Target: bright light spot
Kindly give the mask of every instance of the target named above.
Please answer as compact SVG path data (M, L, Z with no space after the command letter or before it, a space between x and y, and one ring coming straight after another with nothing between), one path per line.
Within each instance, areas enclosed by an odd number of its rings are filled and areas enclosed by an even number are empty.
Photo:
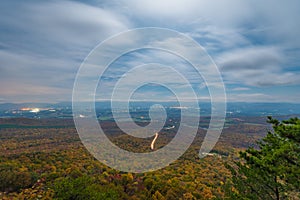
M38 108L33 108L28 112L36 113L40 112L40 109Z

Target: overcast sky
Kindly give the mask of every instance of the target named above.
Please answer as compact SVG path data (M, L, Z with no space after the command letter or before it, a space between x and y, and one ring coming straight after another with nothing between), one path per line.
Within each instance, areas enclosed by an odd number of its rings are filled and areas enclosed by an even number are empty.
M228 101L253 102L300 102L300 8L300 2L296 0L281 1L277 0L208 0L142 0L74 1L54 0L42 1L28 0L24 1L10 0L2 0L0 6L0 102L50 102L71 101L73 85L77 71L85 58L94 47L109 37L120 32L135 28L150 27L159 27L172 29L183 33L192 38L202 45L215 62L221 73L226 89ZM176 65L180 67L189 65L177 58L164 52L155 51L138 51L125 58L120 58L112 67L111 73L107 72L106 77L103 81L103 88L97 92L104 92L124 73L127 66L150 62L153 58L171 66ZM144 91L137 92L136 97L144 100L157 98L162 99L163 94L168 94L159 87L144 87ZM193 87L200 89L198 95L199 99L207 100L207 92L200 93L205 86L201 82L193 79L193 75L186 73L193 83ZM165 101L170 97L165 95ZM163 69L160 74L165 75Z

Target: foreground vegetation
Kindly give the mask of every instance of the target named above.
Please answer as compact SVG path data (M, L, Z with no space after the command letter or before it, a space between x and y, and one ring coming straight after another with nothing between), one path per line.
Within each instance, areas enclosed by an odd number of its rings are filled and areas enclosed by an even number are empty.
M299 151L299 145L300 125L299 120L295 118L282 122L269 118L275 130L266 134L262 134L269 128L265 124L257 125L235 124L225 130L212 154L203 159L198 159L198 150L205 132L200 129L195 141L189 150L177 161L165 168L154 172L135 174L116 171L102 164L90 155L81 144L74 127L70 126L70 122L53 122L27 121L23 119L11 122L6 121L1 124L10 124L0 128L0 199L168 199L276 199L291 199L299 196ZM116 141L120 146L129 149L134 149L139 141L141 147L149 146L147 141L133 140L128 146L128 138L118 132L112 123L102 125L111 131L111 139ZM167 137L160 137L156 146L162 146L171 139ZM261 138L265 138L256 145L255 141ZM246 150L245 147L251 146L255 147ZM239 158L238 151L242 151Z
M249 148L245 151L240 152L240 157L242 161L236 161L234 166L227 165L232 174L231 185L234 189L228 192L230 199L281 199L299 199L300 195L300 132L300 120L296 118L292 118L281 122L273 118L269 117L268 122L272 124L273 132L269 131L267 135L260 141L258 141L259 149Z

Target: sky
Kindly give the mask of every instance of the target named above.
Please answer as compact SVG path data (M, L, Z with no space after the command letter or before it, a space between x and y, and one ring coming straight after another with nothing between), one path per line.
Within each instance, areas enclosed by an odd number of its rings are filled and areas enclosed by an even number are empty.
M200 0L142 0L109 0L99 1L95 0L81 1L52 0L44 1L29 0L25 1L9 0L2 0L0 6L0 103L47 102L54 102L71 101L74 82L80 66L87 56L98 44L119 33L136 28L151 27L159 27L177 31L198 42L205 50L215 63L219 71L226 90L227 101L234 102L300 102L300 20L300 2L296 0L281 1L277 0L225 0L221 1L213 0L208 1ZM188 63L177 56L164 51L154 50L138 50L116 60L106 72L100 82L97 92L97 100L109 99L112 89L119 79L129 70L138 65L155 62L174 67L187 77L200 100L209 100L209 94L202 78L197 77ZM175 95L158 85L150 84L140 88L134 95L138 100L172 100ZM150 76L158 76L179 88L180 84L167 76L166 68L152 70L148 67L144 72L145 79ZM177 90L183 97L186 90ZM135 42L134 38L122 42ZM131 82L127 84L121 87L130 87ZM194 49L189 49L192 54Z

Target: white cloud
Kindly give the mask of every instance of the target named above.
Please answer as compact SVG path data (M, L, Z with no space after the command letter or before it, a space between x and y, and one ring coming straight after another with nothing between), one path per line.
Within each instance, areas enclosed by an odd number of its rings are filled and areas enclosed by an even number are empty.
M240 93L238 94L231 94L227 95L227 100L230 102L271 102L277 99L275 97L266 94L260 93Z
M232 91L245 91L250 90L250 88L244 87L235 87L237 88L233 88Z
M231 24L234 22L242 20L243 18L247 18L250 14L251 8L249 8L248 4L237 0L225 1L220 2L216 0L211 1L199 0L189 0L185 1L177 0L166 0L162 1L156 0L146 0L142 1L134 0L125 0L121 3L126 7L126 11L129 12L133 15L141 17L143 21L150 20L156 23L161 23L174 25L179 24L181 25L200 18L213 21L214 23L218 23L218 25Z
M228 103L229 102L285 102L298 103L299 101L300 96L298 93L289 95L288 97L279 93L271 94L267 94L259 92L256 92L252 93L234 93L236 94L230 93L227 96Z

